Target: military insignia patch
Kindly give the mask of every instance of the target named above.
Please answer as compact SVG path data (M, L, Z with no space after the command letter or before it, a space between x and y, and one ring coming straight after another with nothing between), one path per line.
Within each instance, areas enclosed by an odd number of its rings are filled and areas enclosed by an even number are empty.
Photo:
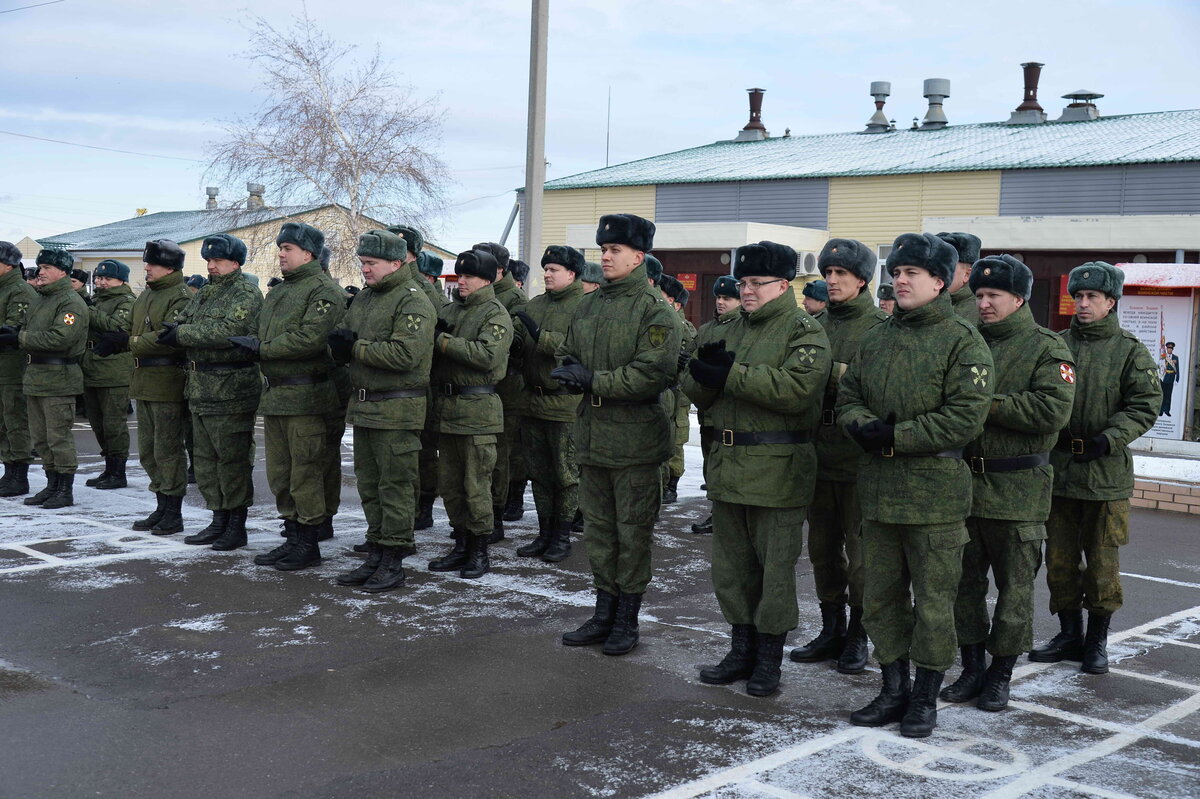
M325 299L318 299L316 302L316 313L323 314L327 313L332 306L332 302Z
M647 335L648 340L651 345L656 348L663 347L667 339L669 331L666 326L657 325L653 325L648 328Z
M1075 374L1072 365L1063 362L1060 366L1060 376L1063 381L1072 384L1076 382Z
M987 386L988 371L986 367L972 366L971 368L972 380L973 384L981 388L986 388Z
M421 322L421 317L413 314L408 314L406 317L405 328L411 333L416 333L420 330Z
M244 307L240 307L234 311L233 318L238 321L241 321L247 318L248 314L248 310Z
M811 365L815 362L816 348L809 346L803 346L798 348L797 352L801 363L807 365Z
M504 326L497 324L492 324L491 327L493 338L498 341L503 340L506 330Z
M74 325L76 321L76 316L72 313L66 313L63 318L63 323L67 325Z
M18 302L14 304L18 314L22 314L26 313L28 307L28 303L24 302Z

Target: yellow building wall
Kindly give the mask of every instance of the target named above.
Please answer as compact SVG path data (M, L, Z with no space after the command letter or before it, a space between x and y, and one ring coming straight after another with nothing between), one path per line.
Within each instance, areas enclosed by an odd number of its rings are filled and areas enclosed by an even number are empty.
M567 226L574 224L596 224L602 215L614 213L629 213L653 220L655 211L656 188L652 185L645 186L613 187L548 191L544 193L543 208L542 243L543 247L553 244L564 244L567 239ZM584 255L590 260L598 260L598 251L587 250Z
M991 171L841 178L830 179L828 229L831 237L858 239L876 249L882 245L891 245L900 233L922 231L923 217L969 215L994 216L999 214L1000 171Z

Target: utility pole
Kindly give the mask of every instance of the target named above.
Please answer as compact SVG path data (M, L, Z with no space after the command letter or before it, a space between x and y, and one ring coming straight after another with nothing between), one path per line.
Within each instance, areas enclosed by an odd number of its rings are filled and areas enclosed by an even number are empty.
M545 181L545 128L549 0L532 0L526 171L523 212L521 216L521 259L530 264L529 284L526 289L530 295L539 294L544 290L544 281L540 267L535 269L539 262L542 250L541 235L543 208L543 185Z

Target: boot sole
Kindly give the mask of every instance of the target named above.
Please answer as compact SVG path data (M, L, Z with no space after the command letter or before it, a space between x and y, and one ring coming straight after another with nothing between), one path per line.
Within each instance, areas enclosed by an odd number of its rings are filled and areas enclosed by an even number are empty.
M211 550L220 552L231 551L247 546L248 542L244 542L232 545L224 545L218 546L216 542L210 547Z
M771 696L779 692L779 687L777 686L768 691L758 690L751 690L748 686L746 693L751 696L762 698Z
M1089 674L1098 675L1106 674L1110 671L1107 665L1101 668L1090 668L1082 666L1080 670L1081 672Z
M289 564L281 566L278 562L273 564L275 569L281 571L297 571L312 567L319 566L321 562L318 558L318 560L297 565L291 565Z
M722 679L706 678L702 673L699 677L699 682L708 685L719 686L723 686L748 679L753 673L747 673L740 675L731 677L727 679Z
M589 646L600 644L603 644L607 639L608 635L606 635L592 639L580 640L568 640L563 636L561 643L566 646L576 647Z
M403 587L405 584L405 580L401 579L397 584L380 587L366 587L365 584L361 586L361 590L366 593L373 594L383 593Z
M606 648L602 649L602 654L609 656L621 656L632 652L637 646L638 642L635 641L634 644L627 648L615 649Z
M540 556L541 560L548 563L557 563L561 562L569 557L571 553L569 552L559 557L549 557L545 555Z
M181 525L180 527L171 529L156 529L152 528L148 531L153 535L158 536L164 536L176 534L184 532L184 529Z
M190 536L184 538L183 543L190 545L210 545L216 542L220 537L219 533L211 537L207 536L200 537Z
M902 726L900 732L903 737L913 739L921 739L930 737L932 733L932 729L927 731L923 730L919 730L915 731L911 730L905 730Z
M436 565L431 562L428 566L428 570L432 572L443 573L448 572L461 571L466 562L452 565Z

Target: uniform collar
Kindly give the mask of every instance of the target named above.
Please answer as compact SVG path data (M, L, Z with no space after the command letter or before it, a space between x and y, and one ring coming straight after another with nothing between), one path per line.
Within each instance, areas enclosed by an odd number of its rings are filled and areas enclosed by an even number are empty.
M770 319L779 314L794 310L798 307L794 290L789 284L784 293L762 305L753 311L747 311L743 308L739 309L743 317L749 324L756 324Z
M133 293L128 284L123 282L116 286L104 289L96 289L94 296L97 299L105 299L116 296Z
M581 280L575 279L564 288L556 290L547 290L546 293L552 301L558 301L571 298L582 294L583 286Z
M508 270L503 275L493 283L493 290L497 292L514 289L518 288L515 281Z
M598 291L612 296L632 294L649 287L645 264L640 264L626 277L613 281L607 281L601 284Z
M210 276L208 280L208 285L221 285L236 279L243 279L244 276L240 267L225 275L218 275Z
M987 342L1003 340L1023 330L1033 327L1035 323L1028 302L1004 319L993 323L978 323L978 329Z
M875 307L870 295L864 288L854 299L841 302L830 302L826 307L829 316L836 321L846 321L866 315Z
M289 272L281 273L284 281L295 281L318 274L323 271L319 261L313 260Z
M70 281L70 275L65 273L63 277L51 283L35 287L37 291L40 295L47 296L58 293L62 291L73 291Z
M154 291L170 288L180 285L184 282L182 271L178 270L173 270L157 280L147 282L147 287Z
M1080 323L1077 316L1072 318L1071 325L1072 332L1084 338L1093 338L1098 339L1111 337L1117 335L1120 331L1120 327L1115 307L1104 319L1089 323Z
M946 292L941 292L937 297L925 305L908 312L897 305L892 317L896 324L902 327L915 328L935 324L953 315L953 307L950 295Z
M11 268L8 273L0 277L0 286L6 285L11 282L17 279L24 280L24 270L20 267Z
M464 298L460 295L456 294L455 301L466 306L470 306L496 298L494 285L486 285L472 292L468 297Z

